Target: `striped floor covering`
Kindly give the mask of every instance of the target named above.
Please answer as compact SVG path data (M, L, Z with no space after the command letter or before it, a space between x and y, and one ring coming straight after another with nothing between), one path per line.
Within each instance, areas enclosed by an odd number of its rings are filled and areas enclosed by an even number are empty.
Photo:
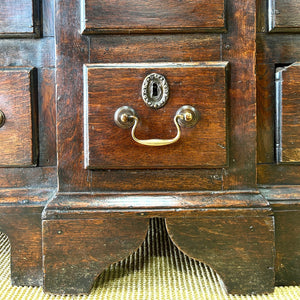
M241 296L227 295L220 278L215 272L206 265L189 258L180 252L172 243L167 235L163 221L159 219L152 219L148 234L146 239L142 246L133 254L126 259L111 266L101 274L94 286L89 296L60 296L44 294L41 287L12 287L10 283L10 270L9 266L10 254L10 246L7 238L4 234L0 235L0 299L11 300L30 300L45 299L50 300L77 299L83 300L90 299L113 300L117 299L124 300L154 300L158 299L169 300L194 300L198 299L209 300L293 300L300 299L300 287L279 287L275 288L275 292L271 294L254 296L249 295Z

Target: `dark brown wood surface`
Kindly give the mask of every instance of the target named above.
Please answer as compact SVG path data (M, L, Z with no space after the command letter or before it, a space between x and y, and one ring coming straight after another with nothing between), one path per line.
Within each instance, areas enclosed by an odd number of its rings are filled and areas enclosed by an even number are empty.
M90 169L157 168L182 168L215 167L226 166L227 161L226 128L226 96L227 92L226 75L226 63L213 63L146 64L98 65L87 65L85 73L85 117L85 166ZM190 105L196 108L200 113L200 120L194 128L181 128L181 139L172 145L157 147L141 145L132 140L130 129L125 130L117 126L114 122L114 114L117 109L125 105L134 108L139 118L139 123L135 135L140 139L170 139L176 136L177 131L173 121L176 111L184 105ZM162 108L156 110L146 106L142 98L141 89L145 77L152 73L157 73L165 76L169 86L170 95L167 104Z
M300 231L300 186L289 186L279 186L267 187L259 190L263 196L269 201L274 212L275 222L275 234L276 256L275 265L276 285L300 285L300 279Z
M124 0L105 0L100 3L96 0L81 0L83 8L82 20L84 33L96 33L103 32L107 33L114 32L124 32L128 33L135 32L149 32L174 31L178 32L187 31L219 31L225 29L225 7L224 0L213 0L209 2L203 0L189 1L167 0L163 2L159 0L155 0L150 2L145 0L136 1Z
M34 92L35 86L33 69L28 68L2 68L0 71L0 93L1 97L0 104L0 110L5 114L5 123L0 129L0 149L1 153L0 162L0 166L15 166L19 167L24 166L31 166L37 164L37 150L36 121L37 117L36 112L36 100Z
M38 36L40 32L39 6L40 1L34 0L16 0L12 1L8 0L1 0L0 21L0 37L21 37L34 36L32 35Z
M57 293L88 293L96 277L107 265L130 254L141 242L147 228L146 220L155 217L166 218L170 235L177 246L187 254L212 266L221 276L227 287L229 292L238 293L256 293L272 291L274 284L274 228L272 212L267 201L258 193L253 191L215 193L203 192L202 194L196 193L135 194L131 195L117 194L96 195L86 194L58 194L48 205L43 215L43 234L45 277L46 291L51 291ZM241 273L236 277L236 271ZM236 268L232 269L233 264Z
M137 249L141 245L145 238L148 227L148 219L141 217L121 217L107 218L104 213L102 218L97 219L51 220L43 221L43 252L44 258L43 263L45 275L44 276L44 291L59 294L78 294L87 293L91 290L93 283L100 273L111 264L126 257Z
M278 114L277 121L277 148L277 161L287 163L300 162L300 63L296 63L286 68L281 68L276 71L276 81L277 90L276 99L278 108L277 113Z
M230 86L229 91L230 111L229 118L230 122L229 131L229 150L229 168L224 170L224 189L240 189L255 186L256 182L255 176L256 174L256 87L255 62L256 44L255 40L256 36L256 10L255 1L236 1L226 1L228 32L222 36L222 59L230 62Z
M0 230L8 236L11 248L11 279L13 285L42 285L43 280L42 263L42 241L41 214L45 205L53 195L53 189L16 189L0 189Z
M39 154L39 166L56 166L56 112L55 89L55 68L46 68L38 71L39 78L38 88L39 100Z
M236 294L256 294L268 292L272 292L274 288L274 221L272 216L260 217L241 216L237 211L236 213L240 216L227 218L225 213L221 218L207 218L203 217L193 218L167 218L166 221L167 228L171 239L184 253L195 259L205 262L219 274L225 285L229 293Z
M286 67L300 60L300 35L296 32L290 33L280 32L268 33L269 22L268 1L264 0L262 1L257 1L258 12L257 19L258 20L257 27L257 79L257 114L258 120L257 125L257 132L258 136L257 141L258 146L257 149L258 160L257 173L257 179L259 184L299 184L300 180L300 171L299 166L291 164L293 163L277 165L275 151L276 147L275 134L276 115L275 108L275 73L277 68L282 67ZM278 5L294 5L296 1L276 1ZM289 14L288 18L299 12L294 9L293 13ZM282 16L281 12L275 17Z
M111 35L93 36L90 41L90 54L89 61L92 63L116 63L129 62L133 63L142 62L168 62L211 61L221 61L220 51L221 34L169 34L167 33L159 35L155 34L139 35Z
M103 37L103 44L100 43L100 37L92 36L87 37L82 35L78 31L81 27L81 15L80 10L82 2L77 0L70 0L57 3L56 25L57 41L57 65L56 80L60 83L57 87L57 103L58 165L60 177L60 191L114 190L135 190L139 189L152 190L184 190L188 187L194 189L227 189L255 186L255 143L256 139L255 96L255 9L254 2L241 3L226 1L226 8L228 12L228 32L222 35L215 52L207 51L207 56L211 57L213 52L214 60L229 61L231 68L229 81L230 85L228 92L230 109L229 120L230 118L229 135L230 144L229 151L229 168L220 169L212 175L222 176L221 181L217 180L211 184L207 175L209 171L194 171L174 169L170 170L137 172L109 171L96 171L84 170L83 143L83 70L82 66L90 61L94 63L134 61L134 55L130 56L127 51L138 54L138 47L146 53L145 60L149 62L165 61L172 62L172 49L168 46L171 51L163 50L159 43L167 44L170 39L174 49L174 61L192 61L198 57L203 61L208 61L205 57L205 50L196 55L196 42L195 37L201 41L200 46L208 42L210 34L204 35L187 35L181 34L171 39L171 35L146 37L131 35L114 35L110 43L108 35ZM146 48L137 44L144 39L148 42L150 53L146 52ZM183 50L183 56L184 60L180 60L180 53L176 47L176 42ZM143 61L143 55L137 55L139 62ZM189 47L185 41L194 41ZM188 54L189 48L192 52L190 59ZM215 39L216 35L212 33L211 37ZM149 179L155 180L153 185Z
M270 22L269 30L276 32L300 32L300 17L299 13L300 9L300 2L297 0L270 0L269 22Z

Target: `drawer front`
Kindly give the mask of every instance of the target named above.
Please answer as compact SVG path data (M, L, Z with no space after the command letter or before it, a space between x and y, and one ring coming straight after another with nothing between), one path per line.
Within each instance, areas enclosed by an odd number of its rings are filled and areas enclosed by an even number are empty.
M35 0L13 0L15 1L7 0L1 0L0 21L0 37L15 36L23 36L37 34L39 30L39 22L37 18L39 14L38 11L39 10L38 5L39 1Z
M276 73L276 92L277 124L277 133L276 137L277 139L276 143L277 147L277 161L280 163L300 163L300 63L294 63L294 64L286 68L278 70Z
M269 0L269 28L271 31L284 32L300 32L300 0Z
M1 113L0 144L0 167L21 167L32 166L36 164L37 145L36 141L35 126L33 125L35 117L35 103L33 85L34 70L27 68L9 68L1 69L0 67L0 109Z
M224 0L213 0L209 1L205 0L186 1L172 0L164 0L166 1L156 0L151 1L143 0L136 1L130 0L105 0L100 2L97 0L82 0L82 31L87 34L91 33L108 32L126 32L124 33L149 31L153 32L168 31L217 31L224 30L225 25Z
M226 118L226 77L227 63L211 62L213 63L176 63L148 64L103 64L85 65L84 70L84 141L85 167L91 169L158 168L177 168L222 167L227 165ZM178 109L185 105L191 105L200 112L200 121L192 128L181 128L181 138L173 144L158 147L142 145L133 140L131 136L131 128L125 129L118 127L114 120L114 115L118 108L124 106L130 106L136 111L139 120L135 133L137 138L142 140L155 139L169 139L175 137L177 132L173 119ZM165 105L158 109L150 108L142 98L144 78L153 73L163 75L169 87L169 97Z

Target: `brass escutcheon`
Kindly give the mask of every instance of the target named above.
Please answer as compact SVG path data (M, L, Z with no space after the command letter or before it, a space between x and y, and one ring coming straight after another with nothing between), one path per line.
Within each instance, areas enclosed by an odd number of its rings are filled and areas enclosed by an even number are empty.
M162 107L167 103L169 96L169 87L166 78L162 75L156 73L152 73L145 77L145 78L142 85L142 96L143 100L147 106L151 108L158 109Z

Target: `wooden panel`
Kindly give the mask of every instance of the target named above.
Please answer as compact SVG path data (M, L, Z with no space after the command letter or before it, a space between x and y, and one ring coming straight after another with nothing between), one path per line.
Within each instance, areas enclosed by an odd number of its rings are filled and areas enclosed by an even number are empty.
M269 0L269 30L273 31L282 32L300 32L300 4L299 0Z
M39 160L39 166L56 166L56 113L55 90L55 69L47 69L45 68L39 72L38 95L39 93Z
M38 14L38 1L32 0L13 0L15 1L7 0L1 0L0 21L0 37L15 36L26 36L35 34L39 34L39 21L37 20Z
M5 114L5 123L0 129L0 150L1 154L0 159L0 166L31 166L36 164L37 147L35 129L36 131L35 121L36 115L34 101L33 69L27 68L4 68L0 70L0 110Z
M296 61L300 61L300 35L291 33L290 34L284 33L271 34L257 33L257 63L270 63L279 64L277 63L284 64L290 64Z
M276 120L276 151L277 161L280 162L289 163L300 162L300 63L296 63L286 68L280 68L276 73L276 111L277 115Z
M170 63L166 64L135 64L87 65L85 69L85 132L85 167L92 169L121 168L181 168L216 167L225 166L227 162L226 127L226 69L227 63L184 63L180 64ZM159 147L151 147L138 144L131 139L130 130L125 130L116 126L114 122L114 113L120 106L127 105L133 107L141 120L138 126L136 135L141 139L168 139L177 135L173 120L177 110L182 106L188 104L198 109L201 115L199 123L193 128L182 128L182 136L179 141L171 145ZM141 98L141 89L144 78L153 71L166 77L169 85L170 95L168 102L164 107L156 110L147 107Z
M100 2L97 0L82 0L82 29L84 33L115 32L149 32L174 31L178 32L189 31L217 31L224 30L225 19L224 4L224 0L213 0L209 1L203 0L190 1L170 0L161 1L157 0L150 1L144 0L135 1L129 0L105 0Z
M194 34L170 34L156 35L152 34L144 35L103 35L100 37L93 37L90 42L90 63L96 63L103 62L107 63L114 62L143 62L190 61L221 61L221 34Z
M275 220L275 229L276 259L275 263L276 285L300 285L300 233L300 186L276 186L260 190L262 194L271 205L274 212Z

